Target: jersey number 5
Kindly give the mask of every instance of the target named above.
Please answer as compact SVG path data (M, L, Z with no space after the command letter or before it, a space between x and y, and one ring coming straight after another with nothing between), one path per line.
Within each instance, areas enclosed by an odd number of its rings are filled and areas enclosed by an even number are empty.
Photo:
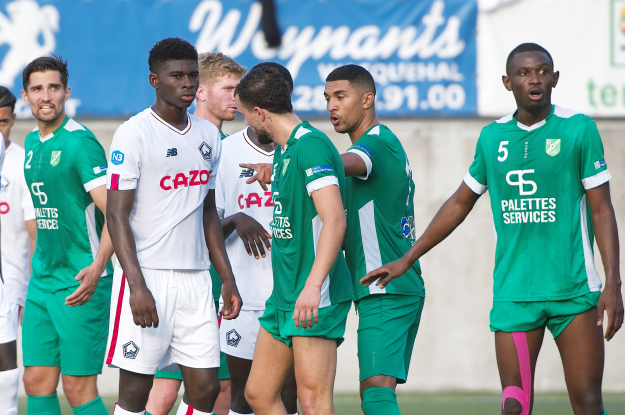
M502 141L500 143L498 152L504 154L497 157L498 161L502 162L503 161L507 159L508 155L508 149L504 147L507 145L508 145L509 141Z

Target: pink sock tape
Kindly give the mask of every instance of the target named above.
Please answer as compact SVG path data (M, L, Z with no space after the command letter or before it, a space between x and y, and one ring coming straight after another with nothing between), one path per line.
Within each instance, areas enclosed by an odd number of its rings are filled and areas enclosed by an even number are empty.
M520 415L529 415L530 405L531 387L532 383L531 376L531 370L528 346L525 332L516 332L511 334L516 346L522 382L522 388L515 386L509 386L504 389L502 400L502 407L505 406L505 400L508 398L512 398L516 400L521 404L522 410Z

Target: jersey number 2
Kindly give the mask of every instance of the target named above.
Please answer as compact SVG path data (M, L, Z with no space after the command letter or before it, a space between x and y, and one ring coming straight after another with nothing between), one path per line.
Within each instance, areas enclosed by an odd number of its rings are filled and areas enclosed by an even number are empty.
M508 149L504 147L504 146L508 145L509 141L502 141L500 143L498 152L504 154L497 157L498 161L502 162L503 161L507 159L508 155Z
M28 154L29 157L28 160L25 165L25 169L30 169L31 167L30 163L31 163L33 155L33 151L29 151Z

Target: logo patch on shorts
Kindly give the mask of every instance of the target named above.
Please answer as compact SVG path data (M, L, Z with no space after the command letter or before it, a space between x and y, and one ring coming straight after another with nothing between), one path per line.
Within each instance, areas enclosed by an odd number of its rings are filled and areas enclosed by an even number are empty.
M139 348L133 341L131 341L123 345L123 352L124 358L133 359L135 359L140 349Z
M237 347L241 339L241 336L234 328L226 333L226 338L228 346Z

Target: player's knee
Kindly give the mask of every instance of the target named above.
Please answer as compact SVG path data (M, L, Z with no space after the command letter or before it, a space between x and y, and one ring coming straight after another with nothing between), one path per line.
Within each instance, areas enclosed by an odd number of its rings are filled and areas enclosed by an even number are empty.
M155 407L161 409L161 411L150 411L150 413L167 413L171 410L175 403L178 397L178 392L176 388L162 388L156 393L150 393L150 396L148 406L150 406L153 401Z
M39 371L26 367L24 373L23 380L26 393L31 396L41 396L50 395L54 393L58 384L58 378L52 378Z
M245 388L245 394L244 392L245 399L255 412L258 412L257 408L262 408L264 403L265 405L268 401L268 397L267 394L263 392L262 387L253 384L248 382Z
M521 403L517 400L512 398L508 398L504 403L503 408L503 414L506 415L520 415L523 409Z
M302 387L303 388L298 388L297 395L303 413L317 413L319 406L321 400L323 400L323 396L317 391Z
M98 396L97 389L95 382L92 382L90 378L86 377L63 376L63 390L70 404L78 402L79 406L82 401L88 402Z
M576 409L576 413L588 414L603 413L603 406L601 392L599 391L593 391L587 389L581 393L571 394L571 400L572 406Z

